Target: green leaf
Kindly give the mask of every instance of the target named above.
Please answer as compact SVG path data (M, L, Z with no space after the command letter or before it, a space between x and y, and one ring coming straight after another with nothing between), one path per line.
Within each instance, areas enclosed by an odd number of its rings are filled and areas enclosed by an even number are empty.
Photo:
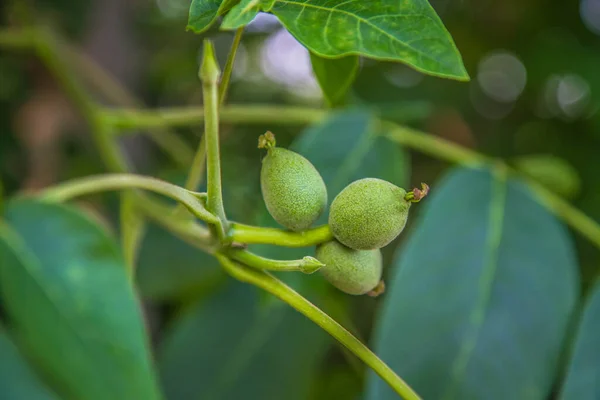
M340 57L348 55L360 55L380 60L403 62L421 72L437 76L465 81L469 79L458 50L442 22L426 0L383 0L375 2L352 0L337 2L326 0L276 0L271 10L294 37L312 52L323 57Z
M195 33L202 33L208 29L215 21L218 17L228 11L228 10L240 0L192 0L190 7L187 29L192 31Z
M242 0L239 4L233 7L225 17L221 26L221 29L227 30L236 29L250 23L260 11L269 11L274 3L274 0Z
M19 351L3 327L0 325L0 386L3 399L12 400L26 399L27 400L47 400L58 399L38 378Z
M326 334L298 313L286 307L264 307L255 288L231 280L227 287L216 296L203 303L191 307L171 326L159 348L158 356L165 392L170 400L185 400L194 398L213 399L240 399L251 400L276 399L297 400L306 399L315 380L318 365L325 353L325 348L330 342Z
M600 285L600 280L595 286L588 299L580 322L566 377L560 398L562 400L595 400L600 398Z
M581 180L576 170L566 160L550 155L532 155L520 157L514 160L515 166L523 173L559 195L568 198L574 198L579 194L581 186Z
M503 399L547 399L551 391L566 331L578 297L578 267L572 243L565 228L537 201L523 183L486 170L457 169L432 188L430 198L425 199L419 224L398 255L392 276L387 281L388 289L383 298L385 302L375 331L373 344L376 352L425 399ZM397 399L396 395L377 377L371 374L368 387L369 399Z
M165 300L196 295L205 288L210 287L223 278L224 274L215 258L197 249L177 238L173 234L154 224L150 224L140 250L136 281L143 297L155 300Z
M322 90L328 105L332 107L342 105L346 99L347 93L351 86L358 72L359 64L359 56L351 56L335 59L329 59L310 53L311 62L314 74Z
M12 229L7 226L0 226L0 285L3 301L20 341L42 371L62 389L67 397L87 400L126 399L157 399L161 397L157 388L149 354L143 321L134 292L126 274L125 261L115 241L88 217L71 207L25 199L7 203L5 216Z

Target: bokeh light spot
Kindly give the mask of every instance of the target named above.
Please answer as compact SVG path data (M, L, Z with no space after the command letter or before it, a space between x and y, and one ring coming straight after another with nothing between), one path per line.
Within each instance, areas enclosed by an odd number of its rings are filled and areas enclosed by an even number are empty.
M582 0L580 3L580 12L581 18L584 23L589 30L598 35L600 35L600 0Z
M294 93L303 97L318 98L321 93L318 84L313 75L312 68L308 51L285 29L281 29L269 36L263 46L262 53L261 66L264 74L271 80L284 86Z
M483 92L492 99L501 102L508 103L516 101L523 91L525 87L527 79L527 75L526 70L522 62L512 53L505 51L496 51L483 58L479 65L477 77L477 80Z

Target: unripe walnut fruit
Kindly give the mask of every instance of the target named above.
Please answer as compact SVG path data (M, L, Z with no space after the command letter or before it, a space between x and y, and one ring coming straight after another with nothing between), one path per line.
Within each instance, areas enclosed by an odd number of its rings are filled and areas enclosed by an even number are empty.
M280 224L294 231L302 230L311 226L319 217L327 206L327 190L324 182L320 174L308 160L299 154L289 150L275 147L275 142L272 134L267 133L259 138L259 147L264 147L268 149L268 153L262 161L261 178L261 190L267 208L272 217Z
M378 286L381 280L382 272L382 258L380 249L372 250L353 250L334 240L318 246L316 252L316 258L326 265L319 270L328 281L337 288L346 293L353 295L362 295L370 292Z
M415 194L412 192L408 193L403 189L383 180L374 178L366 178L354 182L349 185L338 194L331 205L329 217L329 224L333 234L338 241L351 248L359 250L379 249L387 245L401 233L406 224L411 203L416 200L408 200Z

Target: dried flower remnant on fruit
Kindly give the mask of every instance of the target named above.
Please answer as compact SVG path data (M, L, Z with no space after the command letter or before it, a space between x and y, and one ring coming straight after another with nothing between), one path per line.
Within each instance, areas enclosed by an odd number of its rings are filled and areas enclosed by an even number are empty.
M413 203L417 203L418 202L428 195L430 188L427 184L423 183L421 183L421 189L415 188L410 192L407 193L404 199Z
M384 280L380 280L380 281L375 288L368 292L367 295L371 297L377 297L381 295L385 292L385 284Z
M258 148L261 149L266 149L268 150L275 147L276 145L276 141L275 137L273 133L269 131L268 131L264 134L259 136L258 143Z

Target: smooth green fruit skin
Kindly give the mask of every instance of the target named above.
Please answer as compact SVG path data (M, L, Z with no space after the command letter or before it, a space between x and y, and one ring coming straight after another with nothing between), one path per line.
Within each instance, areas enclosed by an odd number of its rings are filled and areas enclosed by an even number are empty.
M306 158L290 150L275 147L270 149L267 156L263 159L261 173L261 190L267 208L272 217L280 224L294 231L298 231L308 228L317 220L324 210L327 204L327 190L324 182L318 171Z
M370 250L356 250L349 248L334 240L323 244L317 247L316 254L316 258L326 265L319 270L328 281L337 288L346 293L353 295L362 295L374 289L380 281L382 274L382 258L380 249Z
M402 231L406 225L410 203L404 199L406 191L384 180L373 178L365 178L352 183L342 190L334 200L331 206L329 218L329 224L335 238L343 244L351 248L360 250L377 249L384 247L397 237Z

